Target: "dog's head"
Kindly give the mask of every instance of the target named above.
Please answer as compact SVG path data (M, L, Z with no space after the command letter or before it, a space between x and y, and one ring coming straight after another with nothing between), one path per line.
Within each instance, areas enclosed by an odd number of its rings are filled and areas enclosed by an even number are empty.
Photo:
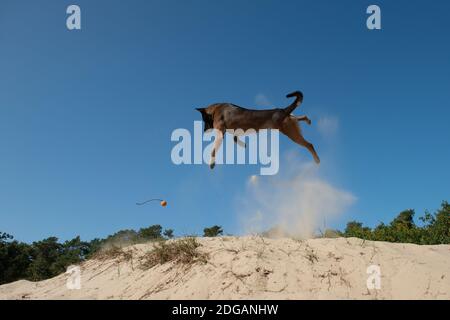
M205 132L210 129L213 129L213 119L212 115L208 114L205 108L196 108L201 114L202 115L202 119L205 125L204 126L204 130Z

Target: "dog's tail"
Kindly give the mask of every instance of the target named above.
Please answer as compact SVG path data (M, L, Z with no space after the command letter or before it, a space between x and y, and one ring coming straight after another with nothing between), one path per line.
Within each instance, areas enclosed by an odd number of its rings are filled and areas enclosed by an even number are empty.
M303 95L301 91L296 91L291 93L286 96L287 98L296 97L295 101L290 105L284 109L287 115L289 115L302 103L303 99Z

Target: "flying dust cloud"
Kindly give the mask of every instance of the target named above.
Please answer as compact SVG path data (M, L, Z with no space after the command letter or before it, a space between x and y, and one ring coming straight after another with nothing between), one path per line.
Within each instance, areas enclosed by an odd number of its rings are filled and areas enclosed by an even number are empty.
M350 192L337 188L319 176L319 167L312 163L294 167L288 176L251 176L248 180L245 193L240 200L240 222L244 233L251 234L265 232L265 236L274 237L290 236L303 239L311 237L324 227L324 224L336 218L356 201L356 197Z

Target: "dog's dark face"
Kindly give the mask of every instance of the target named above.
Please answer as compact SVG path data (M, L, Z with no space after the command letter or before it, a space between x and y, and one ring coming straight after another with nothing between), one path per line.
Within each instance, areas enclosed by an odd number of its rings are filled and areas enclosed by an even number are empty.
M196 110L197 110L201 113L203 122L204 122L204 130L205 132L210 129L213 129L213 117L207 113L205 108L196 108Z

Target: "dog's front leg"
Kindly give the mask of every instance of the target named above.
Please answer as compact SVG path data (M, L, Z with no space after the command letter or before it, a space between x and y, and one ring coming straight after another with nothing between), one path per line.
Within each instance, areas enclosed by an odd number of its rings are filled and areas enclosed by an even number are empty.
M244 148L246 148L246 143L241 141L242 140L239 140L238 136L234 136L234 142L240 146Z
M224 134L222 131L218 130L217 131L217 136L215 140L213 148L211 154L211 158L210 167L212 170L215 166L215 161L216 153L220 147L222 143Z

